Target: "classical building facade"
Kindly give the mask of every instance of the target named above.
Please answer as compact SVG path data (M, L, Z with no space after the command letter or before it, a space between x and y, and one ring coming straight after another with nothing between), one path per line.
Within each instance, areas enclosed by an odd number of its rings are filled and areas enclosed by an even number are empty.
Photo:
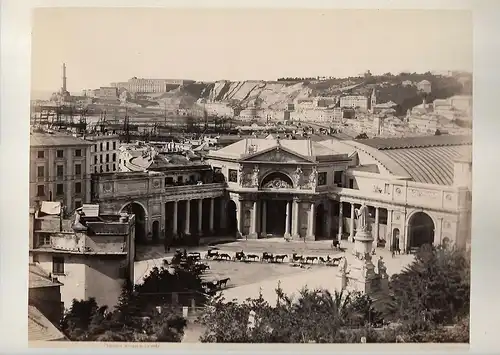
M368 205L375 239L379 246L394 247L407 251L425 244L455 243L464 246L470 242L471 178L471 138L466 136L426 136L428 137L372 139L353 141L328 140L319 142L308 140L244 139L218 150L210 151L206 157L206 166L193 166L188 168L200 173L196 183L171 185L176 172L173 167L158 171L98 175L93 182L93 201L100 204L104 211L131 211L137 218L136 230L148 241L158 240L170 233L177 235L223 233L245 238L287 237L312 241L322 239L347 239L352 241L356 231L355 213L362 204Z

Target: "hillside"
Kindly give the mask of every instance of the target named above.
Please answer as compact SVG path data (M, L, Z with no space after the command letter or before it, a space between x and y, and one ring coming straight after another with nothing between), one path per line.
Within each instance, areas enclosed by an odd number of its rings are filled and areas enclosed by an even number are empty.
M287 105L295 100L321 96L330 97L349 94L370 96L375 87L377 94L377 103L392 101L398 104L398 113L403 114L410 108L421 103L424 95L428 103L437 98L445 98L459 94L471 94L472 76L464 74L452 77L435 76L430 73L421 74L411 73L402 73L398 75L388 74L380 76L358 77L354 78L319 80L292 80L270 81L218 81L214 83L195 83L176 88L154 99L161 105L178 106L185 108L197 106L196 102L201 99L211 102L224 102L241 108L245 108L254 106L266 109L285 109ZM432 83L432 92L428 94L419 93L415 85L402 86L404 81L415 83L425 79Z

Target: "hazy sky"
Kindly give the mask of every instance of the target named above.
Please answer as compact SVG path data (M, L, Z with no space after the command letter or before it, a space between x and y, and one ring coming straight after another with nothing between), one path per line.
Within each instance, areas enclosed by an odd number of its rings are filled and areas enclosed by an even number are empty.
M466 11L436 10L300 10L270 9L220 10L185 9L89 8L84 9L47 8L35 10L33 17L32 58L32 90L55 91L61 87L61 66L64 61L67 65L68 90L76 93L83 89L109 85L112 81L125 81L132 77L214 80L274 79L285 76L343 76L356 75L369 69L373 73L409 71L422 72L429 70L472 70L472 14Z

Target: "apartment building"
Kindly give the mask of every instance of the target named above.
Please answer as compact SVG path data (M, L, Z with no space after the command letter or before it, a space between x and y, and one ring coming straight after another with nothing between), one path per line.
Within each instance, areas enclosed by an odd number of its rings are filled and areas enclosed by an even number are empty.
M41 201L61 201L67 211L73 210L90 200L90 143L80 138L68 134L60 133L36 132L30 134L30 207Z
M118 135L101 134L101 135L86 136L85 139L93 144L90 147L91 154L90 161L90 172L95 173L114 172L119 171L118 156L119 154L120 140Z

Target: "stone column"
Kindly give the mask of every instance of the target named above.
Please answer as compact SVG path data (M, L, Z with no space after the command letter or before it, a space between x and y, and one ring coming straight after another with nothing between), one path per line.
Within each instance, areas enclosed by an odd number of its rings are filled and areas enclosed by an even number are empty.
M226 219L227 215L226 206L227 201L223 198L220 198L220 223L220 229L224 230L226 227Z
M392 230L392 211L388 209L387 210L387 216L386 241L386 249L390 249L392 246L392 237L393 239Z
M292 202L288 201L286 206L286 210L285 227L285 237L290 237L290 227L291 209L291 203Z
M296 198L293 201L292 214L293 214L292 223L292 237L297 239L300 237L299 234L299 204Z
M337 238L339 242L341 242L343 230L343 203L344 202L340 201L339 206L339 216L338 225L339 223L338 229L338 233Z
M210 201L210 208L209 225L209 230L211 234L214 232L214 198L211 198Z
M244 207L244 201L240 200L239 200L237 204L237 209L236 213L237 219L237 237L241 238L242 236L243 238L243 225L244 227L243 221L244 215L243 211Z
M178 226L177 221L178 223L178 201L176 200L174 201L173 216L173 231L172 231L174 236L177 236L177 232Z
M186 200L185 223L185 228L184 232L186 235L190 235L190 200Z
M350 230L349 239L348 237L349 242L353 242L354 240L354 235L355 217L355 207L354 203L351 203L351 217Z
M310 205L310 209L308 219L308 226L307 237L305 237L309 240L315 240L314 229L315 206L314 202L311 202Z
M201 235L203 234L203 199L199 199L198 202L198 234Z
M261 238L266 238L267 236L267 203L264 199L261 203L262 203L262 214L261 233Z
M379 207L375 207L375 232L374 234L375 246L378 241L379 237Z
M250 229L249 238L256 239L257 237L257 202L256 200L252 202L251 218L251 222Z

